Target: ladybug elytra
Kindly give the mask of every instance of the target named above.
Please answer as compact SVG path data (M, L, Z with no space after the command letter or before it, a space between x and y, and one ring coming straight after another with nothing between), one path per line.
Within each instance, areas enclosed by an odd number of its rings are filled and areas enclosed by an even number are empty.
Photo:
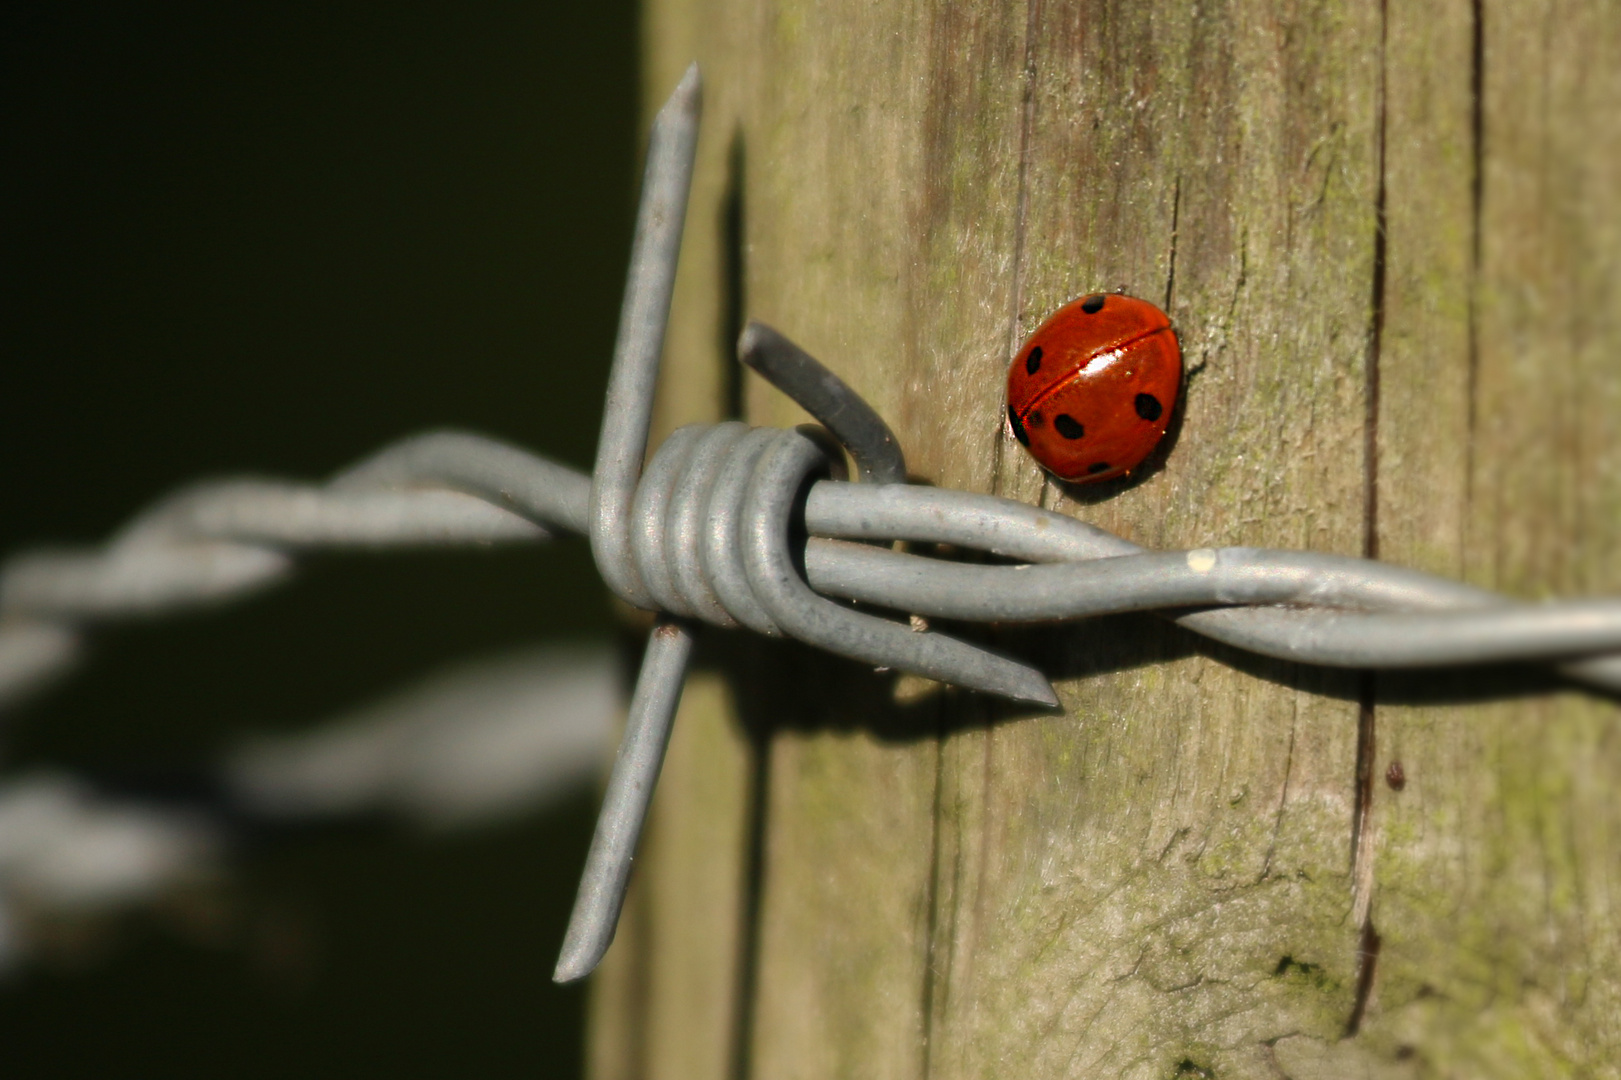
M1149 456L1166 431L1180 391L1182 366L1178 341L1166 314L1150 302L1118 294L1095 294L1075 300L1056 311L1030 336L1014 359L1008 375L1007 421L1012 433L1045 468L1063 480L1078 483L1103 481L1126 475Z

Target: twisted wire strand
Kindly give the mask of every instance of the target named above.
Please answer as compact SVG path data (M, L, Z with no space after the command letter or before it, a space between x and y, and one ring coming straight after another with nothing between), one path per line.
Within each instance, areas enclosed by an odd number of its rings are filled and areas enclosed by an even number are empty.
M1326 666L1407 668L1523 660L1548 660L1616 650L1621 600L1585 600L1526 605L1470 585L1372 560L1308 552L1234 548L1158 553L1071 517L997 497L922 487L817 484L806 499L806 578L819 591L914 613L971 620L1025 622L1201 605L1224 607L1172 615L1177 624L1222 643L1276 658ZM892 540L899 534L912 541L951 545L1020 560L1028 565L1013 567L965 566L826 539ZM1560 673L1605 691L1621 691L1621 655L1594 655L1557 664Z
M915 646L935 638L836 604L826 597L856 600L910 614L986 622L1057 621L1123 612L1221 605L1220 609L1177 614L1176 621L1218 641L1285 659L1330 666L1399 668L1592 656L1560 665L1566 673L1606 689L1621 689L1621 657L1596 655L1621 650L1621 600L1596 599L1526 604L1447 579L1356 557L1239 547L1155 553L1073 518L997 497L923 487L816 480L805 498L804 578L799 577L788 542L794 499L805 479L828 466L821 447L802 434L730 423L681 429L664 442L634 489L631 544L636 571L661 609L683 617L803 640L885 666L931 674ZM250 595L287 579L302 551L533 542L586 529L590 479L575 470L479 435L437 431L402 441L343 472L325 486L256 479L198 484L159 502L100 548L22 553L0 565L0 702L7 701L80 625L108 619L148 617ZM945 544L1020 560L1020 566L989 566L896 552L850 539ZM860 645L867 619L895 628L894 647ZM974 686L950 663L932 676Z
M0 564L0 708L22 701L71 669L82 650L82 627L99 621L157 616L246 597L290 578L297 553L319 549L479 545L542 540L559 530L584 531L591 482L577 471L481 436L455 432L431 432L401 441L341 473L325 486L259 479L215 481L194 485L159 501L99 548L45 550L18 554Z

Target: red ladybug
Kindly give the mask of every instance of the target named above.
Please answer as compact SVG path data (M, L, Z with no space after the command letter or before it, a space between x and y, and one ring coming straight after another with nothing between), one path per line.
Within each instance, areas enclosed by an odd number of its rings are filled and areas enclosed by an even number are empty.
M1063 480L1075 482L1105 481L1128 473L1147 457L1165 433L1180 390L1182 367L1179 345L1167 315L1152 303L1122 295L1094 294L1069 303L1050 316L1024 344L1008 371L1007 420L1013 434L1042 465Z

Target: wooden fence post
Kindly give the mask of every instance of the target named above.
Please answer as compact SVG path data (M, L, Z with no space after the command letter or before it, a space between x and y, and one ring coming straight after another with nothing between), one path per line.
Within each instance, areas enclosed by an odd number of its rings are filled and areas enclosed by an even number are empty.
M1615 591L1621 573L1621 12L1605 0L1435 0L1383 5L1340 0L967 0L961 3L648 0L643 81L652 102L694 57L705 69L705 127L660 411L666 426L720 416L730 386L725 345L743 311L796 338L879 407L928 481L1055 506L1157 548L1250 544L1371 555L1530 597ZM1007 638L1061 677L1066 716L1032 718L796 652L722 642L685 700L624 928L596 987L591 1053L595 1077L1246 1077L1618 1075L1621 1044L1621 723L1613 704L1518 668L1377 679L1234 655L1145 616ZM1190 370L1183 422L1163 469L1103 500L1052 484L1001 430L1004 367L1024 333L1078 293L1120 287L1170 311ZM768 387L744 383L746 416L762 424L802 418Z

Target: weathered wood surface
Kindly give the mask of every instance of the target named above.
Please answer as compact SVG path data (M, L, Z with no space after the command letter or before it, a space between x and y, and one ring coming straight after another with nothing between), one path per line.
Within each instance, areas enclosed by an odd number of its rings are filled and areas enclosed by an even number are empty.
M1435 0L1382 6L1349 2L754 3L750 0L649 0L644 73L651 104L695 57L706 73L705 129L660 414L665 427L721 415L729 392L724 345L741 309L798 339L874 402L899 432L914 471L936 483L1039 501L1160 548L1243 543L1367 553L1530 597L1616 590L1621 571L1621 10L1606 0ZM1613 704L1510 670L1400 679L1298 669L1226 652L1146 617L1003 639L1061 674L1066 716L1029 717L903 684L792 650L721 641L684 704L622 935L598 979L591 1051L597 1077L1033 1076L1229 1077L1621 1075L1621 723ZM1116 286L1168 306L1192 372L1178 441L1159 471L1102 499L1049 483L1000 428L1004 367L1021 336L1066 298ZM746 415L761 424L800 419L772 390L746 383ZM1407 779L1399 792L1383 778L1397 759Z

